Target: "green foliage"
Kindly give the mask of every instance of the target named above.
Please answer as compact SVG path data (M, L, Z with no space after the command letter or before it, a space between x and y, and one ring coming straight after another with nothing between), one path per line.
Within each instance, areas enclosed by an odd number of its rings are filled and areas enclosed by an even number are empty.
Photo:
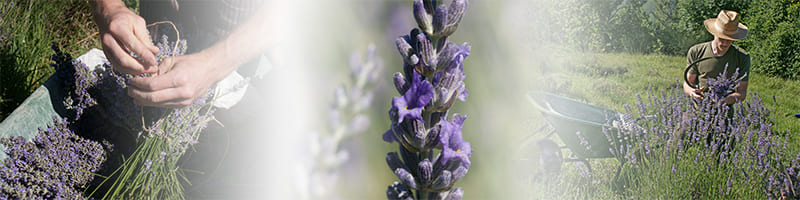
M752 66L752 70L767 74L796 80L800 79L800 45L800 32L797 31L800 26L800 1L796 0L755 0L752 4L744 16L750 30L748 38L743 45L751 52Z
M685 46L684 53L691 45L702 42L713 40L713 36L706 29L703 23L706 19L712 18L716 18L721 10L731 10L743 13L748 9L750 0L739 0L717 1L695 0L682 0L677 3L678 21L677 23L688 37L686 39L690 40L689 46ZM741 20L742 23L747 24L746 20ZM747 17L744 14L743 17Z
M642 19L645 19L646 14L639 8L645 2L642 0L613 0L591 1L570 0L561 2L557 7L559 17L554 17L559 21L555 22L561 26L567 44L585 51L597 51L601 52L608 51L648 52L651 41L651 37L642 23Z
M589 1L572 0L563 2L557 6L557 21L565 38L563 42L584 51L603 52L658 53L670 55L683 55L690 46L697 43L710 40L714 37L706 31L703 25L705 19L716 17L721 9L741 11L748 8L750 0L715 1L689 0L611 0Z
M87 1L64 1L62 2L21 0L23 1L0 1L0 67L0 117L0 121L8 115L53 73L53 69L49 65L52 52L49 47L52 42L56 42L60 46L64 46L67 53L78 55L92 47L97 47L101 43L95 38L96 27L91 20L91 9Z

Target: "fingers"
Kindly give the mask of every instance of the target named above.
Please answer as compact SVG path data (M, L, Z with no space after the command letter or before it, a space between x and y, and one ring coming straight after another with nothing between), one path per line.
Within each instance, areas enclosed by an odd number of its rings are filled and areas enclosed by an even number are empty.
M168 57L163 60L157 68L158 69L157 74L159 75L164 74L170 71L173 67L175 63L175 58L173 57Z
M158 49L152 44L146 31L146 26L144 20L140 18L121 18L126 20L117 20L120 22L109 24L109 33L118 44L117 44L119 51L126 51L125 54L130 53L125 50L125 47L138 57L137 61L141 63L141 67L132 65L125 65L129 62L122 62L124 68L132 68L128 70L137 70L137 68L142 68L138 72L132 74L152 73L157 71L156 69L157 62L154 53L158 53ZM107 38L103 38L105 43ZM133 57L129 55L125 57Z
M141 25L140 23L137 27L141 27L139 28L135 28L134 30L134 34L136 35L138 40L142 42L149 51L154 54L158 53L159 49L155 46L149 36L149 34L146 30L146 28L141 28L142 27L146 27L146 26L143 21Z
M103 40L104 50L107 54L110 53L109 59L113 64L115 69L121 73L137 75L145 73L154 73L157 69L153 67L147 69L137 60L128 53L119 42L115 39L113 35L109 34L103 35Z
M177 88L182 86L186 81L184 80L180 80L173 74L166 74L164 75L155 76L149 77L134 77L128 81L128 86L135 88L135 89L147 92L153 92L173 88Z
M149 48L146 42L140 40L135 33L131 30L122 30L122 34L113 36L118 39L119 43L123 45L133 52L134 54L138 56L143 65L145 70L153 70L149 68L155 68L157 64L156 65L156 60L151 48ZM112 34L116 34L113 31ZM150 41L150 47L152 44Z
M171 88L154 92L150 92L139 90L135 88L128 88L128 95L132 97L136 105L145 106L159 107L176 108L187 106L193 102L194 98L187 97L185 92L181 92L181 89L177 88Z
M153 77L137 77L129 80L128 95L133 98L135 104L144 106L167 107L173 108L186 106L192 103L195 97L190 87L182 87L179 85L174 84L175 82L169 79L164 78L168 76L157 76Z
M134 77L128 81L128 95L132 97L137 105L175 108L189 105L199 96L199 92L195 92L194 88L189 83L189 77L184 73L165 73L159 72L161 75L148 77ZM171 69L175 59L169 58L164 60L160 69L169 71Z

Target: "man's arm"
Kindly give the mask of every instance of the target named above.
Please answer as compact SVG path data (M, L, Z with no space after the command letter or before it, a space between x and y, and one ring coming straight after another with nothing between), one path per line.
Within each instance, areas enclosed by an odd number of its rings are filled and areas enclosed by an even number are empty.
M160 64L157 76L132 78L129 82L128 94L133 98L136 104L148 106L171 107L182 107L190 104L215 83L221 80L242 64L262 53L270 46L274 45L280 37L278 32L287 27L280 23L286 23L285 7L286 1L265 1L255 14L235 29L228 37L197 53L181 56L167 58Z

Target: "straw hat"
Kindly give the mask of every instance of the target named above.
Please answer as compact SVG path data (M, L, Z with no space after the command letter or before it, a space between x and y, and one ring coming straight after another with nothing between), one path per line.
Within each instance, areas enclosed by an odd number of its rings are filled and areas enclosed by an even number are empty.
M721 38L731 40L741 40L747 37L748 32L748 28L744 25L739 22L739 17L737 12L733 11L726 10L722 10L719 14L717 18L713 18L705 20L704 23L707 30L712 34Z

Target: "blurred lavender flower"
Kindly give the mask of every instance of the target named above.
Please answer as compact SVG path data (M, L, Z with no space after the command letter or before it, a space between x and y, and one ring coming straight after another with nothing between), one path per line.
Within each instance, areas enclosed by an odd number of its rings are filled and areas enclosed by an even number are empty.
M85 199L83 192L87 184L91 181L106 159L106 150L100 143L82 138L72 131L67 120L60 120L54 117L53 124L44 129L40 127L38 135L29 142L22 137L1 138L0 142L8 148L4 151L9 157L5 159L0 167L0 199Z
M373 96L382 86L377 78L382 68L382 62L376 56L376 49L375 45L369 45L364 61L357 52L352 54L349 65L350 73L350 79L346 83L336 88L329 115L329 128L321 133L312 133L312 142L310 146L313 165L304 172L308 179L307 185L304 186L307 191L307 199L336 198L335 190L338 179L338 170L348 159L349 153L340 147L342 141L366 131L370 123L370 119L365 111L372 105Z
M459 188L453 188L454 184L466 174L470 166L471 144L462 140L462 127L466 116L456 114L448 121L447 116L449 109L457 99L464 101L468 93L463 82L466 76L463 70L463 61L470 53L470 45L457 45L447 39L455 31L467 7L467 0L453 0L448 7L433 0L415 0L413 4L413 13L419 27L412 30L409 35L399 37L396 41L397 48L404 61L403 73L395 73L393 77L395 87L401 96L393 98L389 115L392 122L390 129L384 133L383 140L387 142L399 142L399 152L387 153L386 160L390 168L400 180L387 188L387 199L461 199L464 191ZM434 154L434 149L441 149L438 154Z

